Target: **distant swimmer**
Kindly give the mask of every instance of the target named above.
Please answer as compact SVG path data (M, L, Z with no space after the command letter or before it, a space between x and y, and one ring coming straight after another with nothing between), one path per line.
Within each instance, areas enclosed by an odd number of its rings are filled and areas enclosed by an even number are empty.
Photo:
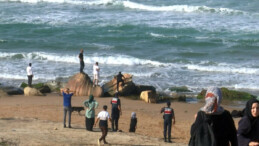
M84 63L84 60L83 51L84 53L83 49L81 49L79 54L80 66L80 73L83 73L84 65L85 67Z
M33 75L32 66L31 68L32 64L30 62L29 65L26 70L27 71L28 81L28 86L31 87L32 87L32 81Z

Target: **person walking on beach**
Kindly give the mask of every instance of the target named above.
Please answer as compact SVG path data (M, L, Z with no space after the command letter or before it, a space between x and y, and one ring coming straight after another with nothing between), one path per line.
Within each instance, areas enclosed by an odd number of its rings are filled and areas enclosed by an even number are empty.
M222 96L221 89L216 87L209 87L205 95L205 103L204 107L201 108L195 116L195 122L192 124L190 132L191 133L191 137L189 142L189 146L209 145L218 146L229 146L231 142L231 146L236 146L238 145L237 140L237 134L234 122L232 118L230 113L221 106L220 105L222 100Z
M238 128L237 132L238 144L240 146L259 146L259 102L257 99L253 98L247 102L244 115L237 125L239 125Z
M95 110L98 106L98 102L94 100L94 96L92 95L90 95L88 100L84 101L84 103L83 103L86 108L87 106L87 109L85 115L85 122L86 130L91 131L93 131L93 128L95 116Z
M79 54L80 68L80 73L83 73L83 71L85 64L84 66L84 62L83 51L84 53L83 49L81 49Z
M135 132L137 127L137 120L136 113L134 112L132 112L131 116L130 127L129 132Z
M93 82L93 86L98 86L99 77L99 73L100 69L98 65L98 62L96 62L94 66L93 64L93 75L94 77Z
M170 109L171 103L169 100L167 103L167 107L165 107L161 109L161 113L164 113L163 117L164 121L164 141L167 142L167 131L168 133L168 142L172 143L170 142L172 142L171 139L171 131L172 121L173 119L173 124L175 124L175 118L174 111L171 107Z
M104 144L108 144L106 140L105 139L107 135L108 131L108 120L112 121L111 120L111 119L108 112L107 111L107 105L104 105L103 108L103 110L99 113L95 122L94 126L96 126L97 123L100 119L99 126L102 132L102 136L98 139L98 145L100 145L100 143L103 139Z
M125 78L121 73L120 71L116 77L117 81L117 93L119 90L119 83L122 82L122 86L124 86L124 80ZM124 79L123 80L123 78L124 78Z
M64 126L65 129L66 127L66 116L68 112L68 127L71 128L72 128L71 125L71 115L72 111L71 104L71 99L73 95L73 92L68 89L70 88L66 88L64 92L64 89L61 89L61 90L63 97L64 114L63 122Z
M32 66L31 68L32 64L30 62L28 67L27 65L27 70L26 68L28 79L28 86L31 87L32 87L32 81L33 75Z
M116 92L115 95L114 99L113 97L111 101L112 109L111 115L112 119L112 129L113 131L117 131L118 129L118 123L120 116L122 113L121 107L121 103L119 98L118 96L118 92ZM114 125L115 123L115 127L114 129Z

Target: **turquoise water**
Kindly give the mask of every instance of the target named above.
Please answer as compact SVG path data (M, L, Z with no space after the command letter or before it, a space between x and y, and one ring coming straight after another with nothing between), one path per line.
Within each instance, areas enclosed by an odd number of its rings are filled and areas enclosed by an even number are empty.
M25 69L28 63L32 62L35 76L34 82L53 80L58 77L68 77L78 72L79 68L78 53L82 47L85 51L85 72L92 76L92 66L97 60L101 68L101 84L105 83L120 71L133 74L133 80L138 84L154 85L159 91L168 92L168 87L185 85L194 91L198 91L209 86L222 86L234 89L250 91L257 94L259 90L259 64L259 2L255 0L242 1L238 0L220 1L208 0L195 0L191 1L183 0L172 1L166 0L95 0L91 1L75 0L0 0L0 78L2 83L18 86L23 81L27 80Z

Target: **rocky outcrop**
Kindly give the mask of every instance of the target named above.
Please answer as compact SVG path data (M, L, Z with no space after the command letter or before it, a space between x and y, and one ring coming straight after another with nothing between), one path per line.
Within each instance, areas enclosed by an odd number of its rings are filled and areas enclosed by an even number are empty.
M91 94L96 97L100 97L103 96L103 91L101 87L99 86L93 87L93 83L88 75L84 73L77 73L69 79L68 83L66 84L65 88L69 88L72 92L73 91L75 96L89 96Z
M46 85L43 83L39 83L35 84L32 84L32 88L36 88L38 90L42 93L50 93L51 91L51 90L48 85ZM22 88L24 88L28 87L28 84L24 82L21 82L23 83L19 86Z
M156 93L150 90L146 91L141 92L140 99L143 100L148 103L156 103L157 101L157 97Z
M156 93L156 88L152 86L144 85L136 85L136 94L141 94L142 91L145 91L150 90L155 93Z
M132 80L132 75L126 73L122 75L125 77L124 82L124 87L120 81L120 83L118 89L119 95L126 96L134 94L136 94L136 87ZM112 80L102 86L102 88L104 92L104 96L114 96L117 91L117 80L115 76Z
M1 89L0 90L0 97L4 97L9 96L6 92Z
M24 95L27 96L43 96L43 92L42 94L38 89L29 87L25 87L24 90Z
M2 91L3 92L4 92L9 95L22 95L24 93L22 89L20 88L15 87L11 86L1 86L0 88Z

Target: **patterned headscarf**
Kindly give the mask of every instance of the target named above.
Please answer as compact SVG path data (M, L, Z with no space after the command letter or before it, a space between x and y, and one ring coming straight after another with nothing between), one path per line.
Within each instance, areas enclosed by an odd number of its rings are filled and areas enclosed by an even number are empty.
M134 119L136 118L136 113L134 112L131 113L131 118Z
M220 114L224 111L223 107L220 106L222 98L222 96L220 88L214 87L209 87L206 93L205 98L205 106L200 109L202 111L203 111L208 114Z

